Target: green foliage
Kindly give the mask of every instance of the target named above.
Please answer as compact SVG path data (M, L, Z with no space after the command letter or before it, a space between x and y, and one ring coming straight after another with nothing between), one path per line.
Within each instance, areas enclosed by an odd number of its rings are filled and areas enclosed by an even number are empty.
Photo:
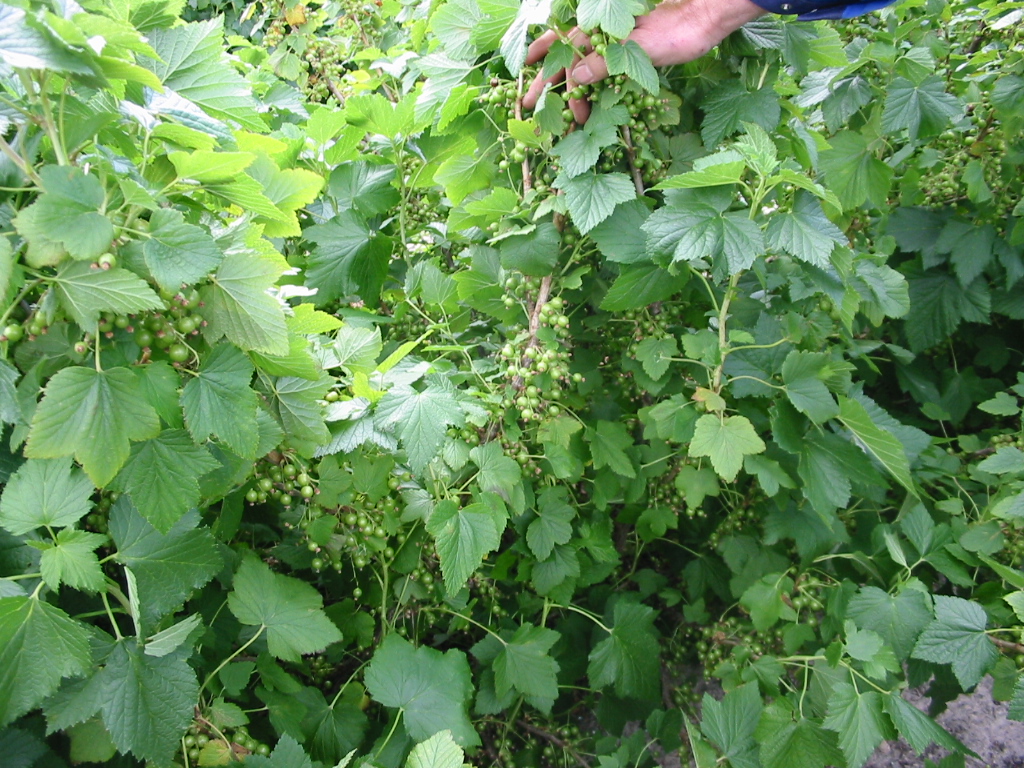
M995 1L900 3L870 17L819 25L764 17L692 63L658 71L629 33L650 4L639 0L280 3L49 3L21 0L0 8L0 529L0 748L30 767L74 763L290 768L588 764L649 768L686 733L696 765L747 768L861 767L887 738L968 755L970 750L900 696L904 687L928 684L936 709L992 672L1014 718L1024 718L1021 658L1024 456L1019 324L1024 315L1024 212L1021 202L1024 59L1015 11ZM572 91L553 81L531 114L520 101L534 76L549 77L585 52L562 33L544 61L526 65L527 44L544 29L580 26L607 60L610 78ZM702 677L719 681L723 699L693 694ZM577 126L568 99L590 101L590 120Z

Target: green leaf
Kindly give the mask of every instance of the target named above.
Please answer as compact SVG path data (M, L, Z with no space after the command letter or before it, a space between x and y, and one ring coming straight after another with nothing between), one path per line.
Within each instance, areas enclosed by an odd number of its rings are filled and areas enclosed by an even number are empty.
M650 265L623 268L622 272L603 299L599 308L613 313L643 307L655 302L667 299L682 290L688 280L688 274L674 275L659 266Z
M757 125L767 131L772 131L777 125L781 117L780 99L770 83L756 91L749 92L743 82L737 79L730 79L715 87L704 99L701 106L706 115L701 128L701 134L706 147L713 149L726 138L736 132L746 123Z
M181 394L185 423L194 441L202 442L214 435L229 448L243 458L255 459L259 435L256 419L257 397L251 386L254 369L249 357L232 345L223 343L216 346L203 361L198 373L185 384Z
M319 652L329 645L342 639L342 635L322 610L323 602L321 596L314 587L298 579L274 573L267 565L254 557L244 558L234 577L233 590L228 598L229 609L242 624L266 628L269 652L276 657L288 661L299 661L302 655Z
M226 255L210 282L201 289L201 298L205 305L204 317L208 320L207 338L211 343L224 337L243 349L281 355L287 354L289 350L287 329L283 311L279 301L266 292L287 268L287 263L279 257L269 257L250 252L234 252Z
M847 768L860 768L871 756L882 741L895 738L895 733L883 709L884 700L877 691L858 692L850 683L840 682L834 685L828 702L828 714L823 722L824 728L838 732L840 747L845 755Z
M190 179L203 183L232 180L250 166L255 159L255 155L248 152L232 152L201 150L190 152L169 152L167 158L174 167L179 178ZM180 213L171 209L160 209L157 213L177 213L180 221Z
M528 526L526 536L528 546L538 561L547 560L555 546L568 543L572 535L572 522L576 515L574 508L567 501L567 491L563 488L546 488L539 495L537 503L537 517Z
M0 25L3 29L3 35L0 39L0 59L9 66L29 69L63 71L89 75L94 74L87 58L70 50L41 29L28 25L25 11L12 5L8 5L0 8Z
M1003 446L978 464L978 470L998 475L1013 474L1024 472L1024 452L1013 446Z
M761 453L767 448L749 420L742 416L720 417L714 414L705 414L698 419L694 436L689 448L690 457L708 456L717 473L728 482L734 481L743 465L744 456Z
M922 755L924 751L934 744L954 752L969 753L968 749L930 717L902 698L897 690L889 693L884 702L885 711L889 714L898 732L911 746L918 755Z
M839 397L840 410L839 419L855 436L863 447L886 468L891 475L913 496L917 498L917 491L910 473L909 461L902 443L890 432L875 424L864 406L859 402L849 398Z
M179 25L168 29L154 29L147 32L148 40L160 59L145 59L141 62L158 76L166 88L198 105L206 113L216 118L230 118L249 130L262 131L267 128L255 111L255 104L248 85L229 60L225 50L223 38L223 17L218 17L205 21Z
M978 409L989 414L1001 416L1015 416L1021 413L1021 407L1017 398L1006 392L999 392L994 397L979 404Z
M624 424L600 420L595 428L587 427L584 438L590 447L594 469L598 470L607 467L617 474L625 477L632 478L636 477L636 471L627 452L633 445L633 440Z
M163 308L163 303L152 289L141 278L125 269L117 268L106 270L92 266L85 262L68 262L52 279L55 293L65 310L83 330L94 331L101 312L110 312L122 315Z
M560 235L552 222L545 221L538 224L534 230L528 234L509 237L503 240L499 246L502 267L506 270L516 270L530 276L547 276L551 273L558 260L560 245Z
M25 451L28 458L60 458L73 454L97 487L102 487L116 475L129 456L130 442L151 438L159 432L159 417L140 392L134 375L127 368L115 368L105 371L82 367L71 367L60 370L48 382L32 422Z
M469 666L464 653L453 648L445 653L424 646L416 648L395 633L390 633L377 648L363 678L368 691L375 700L386 706L403 709L405 728L413 739L424 741L440 731L449 730L458 744L464 747L479 746L480 740L468 716L468 706L473 690Z
M782 375L788 398L795 408L806 415L817 424L821 424L839 415L841 409L823 381L832 374L831 359L829 353L816 353L794 350L786 358L782 368Z
M820 163L828 187L837 195L845 209L860 207L867 200L878 206L885 206L894 172L886 163L878 159L869 149L867 140L857 132L845 131L829 139L832 148L822 152Z
M577 9L577 22L584 31L590 31L599 27L611 37L619 39L624 38L634 29L636 16L643 14L645 10L644 4L639 0L580 0Z
M304 237L317 245L308 259L307 270L307 286L317 289L316 301L319 306L350 295L358 295L366 301L374 302L379 295L386 275L391 254L391 240L375 230L355 211L347 211L336 216L327 223L314 226L304 231Z
M655 95L659 93L660 85L658 76L650 57L644 49L634 40L628 40L623 43L609 43L605 56L610 76L624 74L648 92Z
M551 12L552 0L523 0L518 6L518 10L513 20L501 38L500 51L507 69L514 77L518 76L526 60L526 42L530 25L541 25L546 24Z
M110 249L114 236L113 223L99 211L104 205L104 189L96 177L84 174L80 169L66 166L47 166L39 170L43 192L33 204L21 210L14 220L14 224L19 233L29 241L29 261L34 264L33 252L40 248L45 250L54 247L67 251L72 258L88 262L94 260Z
M95 550L107 541L107 536L69 528L65 528L58 532L52 546L43 549L40 561L40 572L48 587L55 590L62 584L88 592L95 593L105 589L105 578Z
M696 160L692 171L670 177L656 185L655 189L695 189L736 184L741 180L747 168L747 163L741 154L731 148Z
M367 725L367 718L360 707L363 691L362 686L352 685L345 688L340 698L328 704L322 693L310 688L304 690L310 697L302 702L309 708L301 726L305 733L314 733L310 750L312 757L329 765L334 764L360 745Z
M198 614L192 614L185 619L150 637L145 644L145 653L150 656L161 657L169 655L179 649L193 632L202 622L202 617ZM238 713L243 719L244 714Z
M723 212L708 198L701 197L707 192L698 190L689 194L695 196L658 209L648 219L643 227L647 240L648 253L655 258L664 257L676 261L694 262L710 258L718 261L723 254L726 261L722 268L733 274L748 269L765 250L762 230L741 211Z
M594 646L590 653L587 672L591 685L595 687L614 686L616 696L641 699L657 699L660 691L660 651L657 630L652 626L657 613L650 607L621 598L614 606L614 622L609 635Z
M991 309L991 296L985 279L978 279L969 286L963 287L957 278L943 271L930 270L926 272L909 272L907 276L911 309L905 321L905 329L911 351L920 352L944 341L953 334L964 320L969 322L988 323Z
M563 183L567 180L580 175L593 168L599 159L602 150L618 142L618 133L614 125L598 120L588 122L580 130L574 131L563 138L551 149L550 154L560 159L561 172L559 176Z
M463 427L466 418L454 394L454 389L445 379L435 379L420 393L407 386L393 388L378 404L376 414L379 423L384 429L397 431L407 454L410 466L416 473L422 473L431 460L437 455L449 426Z
M150 221L150 237L143 246L144 258L150 273L161 287L169 291L177 291L184 285L194 284L207 275L221 263L223 254L207 231L197 226L185 223L182 213L176 210L162 208L153 212ZM228 153L214 153L220 155Z
M313 202L323 187L325 180L322 174L305 169L289 168L282 169L268 156L261 154L248 170L248 174L258 181L264 194L284 216L266 217L262 222L264 234L268 237L298 236L302 234L296 211Z
M87 628L56 607L32 597L0 597L0 726L5 726L21 715L38 706L44 699L55 691L63 678L83 675L92 662Z
M499 696L504 696L514 689L522 695L553 703L558 696L557 674L560 666L549 654L550 649L560 638L559 633L546 628L523 624L512 637L502 644L501 650L493 662L496 690Z
M617 205L635 199L637 194L635 187L627 175L622 173L585 173L570 179L556 179L554 185L564 192L571 218L582 234L586 234L611 215Z
M847 616L861 628L875 632L894 650L898 659L902 661L908 658L921 631L930 623L932 616L924 595L917 590L905 589L893 596L876 587L864 586L851 599L847 609Z
M642 200L636 199L617 206L611 216L591 230L590 235L605 258L609 261L627 264L648 261L642 228L650 212Z
M463 768L464 755L463 751L454 740L451 731L443 730L412 748L404 768Z
M902 77L895 78L887 87L885 104L882 114L882 129L891 132L907 130L911 139L916 139L919 135L932 136L941 132L950 120L963 114L963 106L957 98L946 92L944 79L938 75L931 75L917 85Z
M833 734L824 730L817 723L804 719L794 722L788 720L776 723L763 716L757 731L761 745L759 754L763 768L824 768L830 766L843 764L843 756L836 746Z
M721 701L715 700L710 694L705 694L702 701L702 718L700 727L705 736L719 748L733 768L757 768L756 742L754 736L763 707L757 684L748 684L739 687L725 695Z
M675 338L671 336L657 337L652 336L645 339L636 346L635 353L637 358L641 363L646 373L654 380L660 380L667 372L671 364L671 359L679 354Z
M986 632L987 616L984 609L977 603L959 598L942 596L935 596L935 620L926 627L919 637L912 653L913 658L941 664L949 664L964 690L972 689L997 660L999 654Z
M521 481L522 475L520 466L512 459L505 455L499 443L493 441L484 445L474 447L470 452L470 458L478 468L478 473L476 481L482 491L497 493L508 499L511 494Z
M133 446L130 458L112 484L119 490L130 494L140 513L158 530L165 534L188 510L200 504L199 478L220 466L205 447L195 445L185 430L166 430L156 437Z
M73 525L90 511L92 505L90 499L94 490L93 484L81 470L74 468L68 459L35 460L29 458L8 480L0 500L0 524L14 535L21 536L42 527L60 527Z
M160 657L146 655L135 639L119 641L109 656L105 667L99 674L104 692L102 711L104 723L119 751L132 753L139 758L163 765L168 764L180 746L180 738L191 722L199 689L195 673L185 659L186 654L177 654Z
M446 589L449 594L456 594L482 563L485 556L499 547L507 519L507 514L501 501L492 494L487 494L484 501L460 508L455 501L445 500L437 505L427 522L427 530L435 539Z
M749 612L755 629L762 632L766 631L776 624L780 618L788 615L789 620L796 620L792 610L783 599L783 595L789 595L794 587L794 582L783 574L773 573L762 577L744 591L740 599L740 604Z
M153 624L169 612L179 607L192 592L207 583L223 566L223 560L213 537L207 528L196 528L200 517L194 512L188 513L166 533L159 532L139 514L127 496L122 496L112 508L109 521L109 534L117 546L116 560L132 572L136 582L144 624Z
M766 231L769 248L783 251L802 261L824 269L830 267L830 257L837 244L844 245L848 242L842 231L827 218L819 201L809 193L800 191L795 197L793 208L788 212L778 212L772 215Z
M313 768L313 763L296 740L287 734L283 734L278 741L276 746L269 756L250 755L245 758L245 763L251 768ZM345 768L347 761L343 760L336 768Z

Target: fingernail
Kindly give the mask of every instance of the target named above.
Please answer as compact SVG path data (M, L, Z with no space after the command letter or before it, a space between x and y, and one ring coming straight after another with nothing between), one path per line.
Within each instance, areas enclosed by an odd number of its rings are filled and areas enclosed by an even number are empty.
M583 84L589 84L593 82L594 76L589 66L585 64L582 64L573 70L571 77L578 83Z

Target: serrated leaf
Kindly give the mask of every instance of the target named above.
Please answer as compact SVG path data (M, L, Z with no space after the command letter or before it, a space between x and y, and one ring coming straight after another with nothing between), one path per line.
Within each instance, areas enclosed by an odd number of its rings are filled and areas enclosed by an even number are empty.
M519 4L517 13L501 38L500 47L500 52L505 62L506 67L514 77L518 75L526 60L526 42L529 29L531 25L537 25L546 24L551 12L552 0L524 0Z
M746 123L757 125L767 131L774 129L781 117L780 101L773 87L769 84L756 91L750 92L742 81L731 78L714 88L705 98L701 105L706 115L701 128L701 133L705 146L712 150L724 139L736 132Z
M894 174L893 170L869 150L867 140L861 135L852 131L843 131L830 139L831 148L821 154L821 165L827 185L838 197L845 209L859 207L867 200L878 206L884 206Z
M553 703L558 696L557 674L560 666L549 654L550 649L560 638L560 634L547 628L524 624L504 643L493 663L496 690L501 697L514 690L523 695Z
M321 305L349 295L358 295L367 302L374 302L379 295L387 272L391 251L391 240L370 227L361 215L352 210L339 214L326 223L309 228L304 233L304 237L317 245L309 257L307 265L307 286L317 289L316 304Z
M250 166L255 159L255 155L249 152L230 152L203 150L197 150L192 152L177 151L168 153L167 158L174 167L179 178L190 179L203 183L232 180ZM171 209L161 209L168 213Z
M43 549L40 560L40 569L43 579L50 588L55 590L62 584L84 591L94 593L101 591L105 586L105 578L95 550L107 541L106 536L70 528L66 528L58 532L52 546Z
M660 87L658 75L649 55L635 40L627 40L623 43L612 43L608 45L605 57L610 75L624 74L651 94L658 94Z
M843 756L836 745L834 735L812 721L803 718L795 722L789 720L771 724L771 730L767 728L766 717L762 716L758 731L760 746L759 757L764 768L824 768L830 766L843 764Z
M342 639L341 633L323 612L321 595L310 585L297 579L272 572L267 565L254 557L248 557L243 560L234 577L233 589L228 598L228 608L241 623L266 629L269 652L276 657L288 661L299 661L304 654L315 653Z
M57 688L62 678L83 675L91 663L88 629L56 607L33 597L0 597L0 726L5 726L21 715L37 706Z
M909 656L920 633L930 622L932 617L924 595L916 590L906 589L893 596L876 587L866 586L851 598L846 614L860 627L877 633L895 652L900 662Z
M482 563L485 556L499 547L507 519L507 514L500 498L488 493L483 501L460 508L456 502L446 500L439 503L427 521L427 530L435 539L446 589L449 594L456 594Z
M716 260L724 254L725 260L724 268L732 275L750 267L757 258L764 253L764 239L760 228L742 212L722 212L715 206L699 197L660 208L650 216L643 226L647 239L648 253L655 258L666 257L674 261L692 262L710 258ZM702 190L697 190L694 194L701 194Z
M874 423L864 406L859 402L849 398L839 397L840 410L839 419L854 435L867 452L880 462L888 471L912 496L917 497L917 491L910 473L909 461L902 443L892 434Z
M226 255L216 272L210 279L210 284L201 288L201 297L206 307L204 314L209 323L207 338L212 342L224 337L243 349L285 356L289 350L287 329L283 311L278 301L266 292L275 283L288 265L280 259L250 253L236 252Z
M817 424L822 424L832 418L839 416L840 410L839 406L825 384L824 379L831 375L830 356L826 353L814 353L805 351L793 350L786 358L781 371L787 395L794 407Z
M823 722L824 728L838 732L839 744L846 758L848 768L861 768L882 741L895 738L895 733L883 709L884 700L877 691L858 692L850 683L840 682L835 684L829 697L828 714Z
M930 136L941 132L950 120L964 112L960 100L945 91L945 80L937 75L931 75L917 85L902 77L895 78L887 87L885 103L882 114L882 129L891 132L907 130L911 139L915 139L920 135Z
M889 693L884 702L885 711L889 714L898 732L911 746L918 755L922 755L926 749L933 744L955 752L969 753L968 749L930 717L902 698L897 690Z
M29 261L33 261L32 252L38 248L48 249L55 245L60 250L66 250L72 258L89 262L110 249L114 234L113 223L99 211L104 205L104 189L96 177L84 174L80 169L66 166L47 166L39 170L43 192L32 205L21 210L14 220L14 224L19 233L29 241Z
M55 292L62 306L82 329L94 331L101 312L110 312L122 315L163 308L163 303L147 283L132 272L119 268L105 270L83 262L69 262L61 268L52 279Z
M747 164L742 155L734 150L728 149L694 161L694 169L688 172L672 176L656 185L655 189L692 189L737 184L747 169Z
M174 652L181 647L188 637L202 622L202 617L198 614L194 614L150 637L146 642L144 652L149 656L162 657ZM239 711L239 715L244 718L244 714Z
M329 765L334 764L360 745L368 720L360 707L364 689L358 685L348 685L340 696L329 705L321 692L308 688L304 692L310 695L302 701L308 709L301 727L305 733L313 732L310 752L312 757Z
M637 194L635 187L627 175L622 173L585 173L570 179L555 179L554 185L564 192L571 218L582 234L586 234L611 215L617 205L635 199Z
M478 468L478 473L476 481L482 491L497 493L508 499L521 480L522 475L520 466L512 459L505 455L499 443L493 441L484 445L474 447L470 452L470 458Z
M457 743L465 747L476 746L481 742L468 716L468 706L473 690L469 666L464 653L453 648L445 653L424 646L416 648L395 633L390 633L376 649L364 677L367 690L375 700L386 706L403 709L405 728L413 739L424 741L440 731L449 729Z
M748 684L739 687L725 695L721 701L716 700L708 694L704 695L702 702L702 716L700 727L703 734L721 750L731 766L738 768L754 768L758 765L754 735L763 707L757 684Z
M257 396L251 385L254 368L248 357L233 345L223 343L216 346L204 360L197 374L188 381L182 391L181 400L186 425L194 441L202 442L214 435L233 451L244 458L255 458L259 434L255 416L257 408Z
M955 597L935 596L935 620L926 627L918 639L912 654L913 658L951 666L956 677L965 690L972 689L995 662L1000 654L985 632L987 617L983 608L977 603Z
M733 482L742 467L744 456L758 454L764 451L766 447L749 420L742 416L727 416L723 417L713 414L705 414L697 420L694 436L689 448L689 454L693 457L709 457L717 473L728 482Z
M607 311L616 312L643 307L669 298L680 291L688 282L688 273L674 275L659 266L651 265L624 268L602 301L600 308Z
M637 16L643 14L645 9L643 2L639 0L580 0L577 9L577 22L584 31L589 31L599 27L610 36L618 39L625 38L634 28Z
M97 487L102 487L115 476L130 455L130 442L151 438L159 432L159 417L139 391L134 375L127 368L115 368L105 371L82 367L71 367L60 370L48 382L32 422L25 451L29 458L57 458L74 455Z
M184 285L192 285L207 275L221 263L223 255L210 234L200 227L185 223L182 213L176 210L162 208L153 212L150 221L150 236L143 245L143 254L150 273L161 287L169 291L177 291Z
M611 215L590 232L590 236L597 245L602 255L609 261L627 264L648 261L642 228L644 223L651 213L642 200L636 199L617 206Z
M187 511L200 503L199 478L220 466L205 447L195 445L188 433L183 430L166 430L156 437L133 446L130 457L112 484L119 490L129 493L139 512L159 531L166 533Z
M830 257L837 244L844 245L848 242L842 231L826 217L820 202L810 193L801 191L795 197L792 210L788 212L778 212L770 218L766 232L769 248L783 251L802 261L824 269L830 267Z
M166 533L159 532L139 514L127 496L122 496L112 508L109 521L109 533L117 548L115 559L132 572L136 581L144 625L151 625L170 611L180 606L194 590L204 585L222 568L223 562L215 541L209 530L205 528L196 529L199 518L196 512L189 512Z
M537 517L528 526L526 536L528 546L538 561L547 560L556 545L566 544L572 536L572 520L577 516L574 508L568 503L566 489L548 488L540 493L537 503Z
M636 477L636 471L626 451L633 447L633 440L625 426L620 423L599 420L595 428L587 428L584 437L590 448L594 469L598 470L607 467L617 474L629 478Z
M53 528L73 525L90 511L92 505L90 501L94 488L88 477L67 459L38 460L29 459L7 480L0 503L0 525L15 535L21 536L41 527Z
M119 751L161 764L169 763L180 744L181 735L190 724L199 688L195 673L181 654L159 657L147 656L134 638L118 642L112 651L103 670L99 673L104 692L102 711L104 723Z
M421 393L409 387L394 387L378 404L376 413L378 422L383 428L396 431L401 439L411 466L415 472L421 473L432 459L438 454L448 426L463 427L466 418L454 394L453 388L445 380L431 382Z
M550 154L560 159L562 182L587 172L594 167L599 159L602 150L618 142L618 134L614 126L606 122L595 120L587 123L582 129L572 132L563 138L551 149Z
M450 730L443 730L412 748L404 768L463 768L464 752L455 741Z
M908 342L912 351L919 352L944 341L955 332L963 321L988 323L992 300L987 281L980 279L968 286L962 286L955 276L943 271L931 270L926 272L910 271L907 275L911 310L906 319L905 326Z
M538 224L534 230L528 234L509 237L502 241L499 247L502 268L508 270L516 270L531 276L545 276L551 274L558 260L560 245L560 235L552 222L545 221Z
M657 698L660 687L660 651L657 631L653 625L656 612L647 606L620 598L614 609L614 620L610 635L599 642L590 653L587 674L592 686L597 687L615 686L616 696L643 699Z

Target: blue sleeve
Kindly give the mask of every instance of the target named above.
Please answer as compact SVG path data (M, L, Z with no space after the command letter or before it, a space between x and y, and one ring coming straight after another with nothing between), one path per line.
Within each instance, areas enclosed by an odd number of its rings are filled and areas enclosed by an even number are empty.
M846 3L827 0L754 0L759 6L772 13L791 15L797 15L803 20L851 18L855 16L877 10L891 4L895 0L874 0L867 2Z

